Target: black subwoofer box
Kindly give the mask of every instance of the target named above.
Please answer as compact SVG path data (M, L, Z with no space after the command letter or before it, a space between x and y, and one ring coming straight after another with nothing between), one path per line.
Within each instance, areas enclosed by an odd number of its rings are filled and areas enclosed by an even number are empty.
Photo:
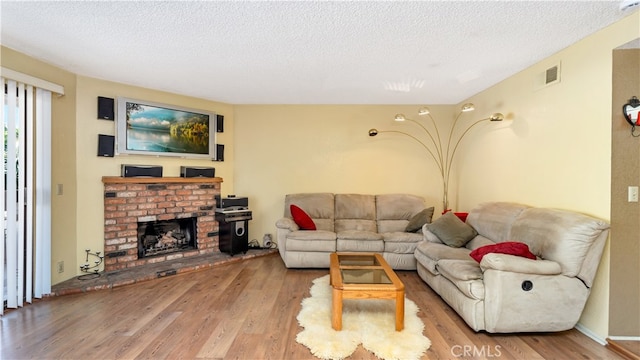
M142 165L133 165L121 164L121 177L162 177L163 171L162 166Z
M215 167L197 167L181 166L180 171L180 176L185 178L200 177L204 177L211 178L215 177Z

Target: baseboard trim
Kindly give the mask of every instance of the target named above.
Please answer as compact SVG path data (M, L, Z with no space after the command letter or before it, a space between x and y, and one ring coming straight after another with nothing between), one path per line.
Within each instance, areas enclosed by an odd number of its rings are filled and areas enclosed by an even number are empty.
M610 336L606 339L608 339L616 341L640 341L640 336Z
M589 329L582 325L582 324L578 323L577 325L576 323L575 329L582 333L593 340L600 344L600 345L605 346L607 345L607 340L599 336Z
M630 360L640 360L640 356L627 349L616 341L624 341L622 340L615 340L611 338L607 338L607 343L606 347L610 348L614 352ZM636 341L634 340L623 340L626 341ZM615 338L620 338L619 336Z

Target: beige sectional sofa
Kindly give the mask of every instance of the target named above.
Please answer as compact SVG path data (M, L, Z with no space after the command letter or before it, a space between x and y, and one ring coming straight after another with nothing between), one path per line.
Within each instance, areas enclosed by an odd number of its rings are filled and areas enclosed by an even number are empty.
M439 218L423 228L426 240L418 245L415 253L418 275L451 306L474 330L500 333L509 332L539 332L567 330L575 326L581 315L590 292L608 234L609 224L601 220L570 211L535 208L518 204L501 202L482 204L470 212L466 221L475 235L462 247L453 247L445 244L433 231L441 230ZM486 254L479 263L470 257L471 251L480 247L509 241L524 243L538 259L534 260L518 256L495 253Z
M405 231L410 221L420 213L424 215L430 210L429 222L434 208L426 208L423 198L408 194L386 194L380 195L317 193L286 194L284 216L276 222L277 231L276 238L281 257L288 268L329 268L329 253L338 251L347 252L380 252L393 269L416 270L416 263L414 252L416 247L424 238L420 230L413 232ZM290 207L292 203L306 212L316 225L316 230L301 230L292 217Z

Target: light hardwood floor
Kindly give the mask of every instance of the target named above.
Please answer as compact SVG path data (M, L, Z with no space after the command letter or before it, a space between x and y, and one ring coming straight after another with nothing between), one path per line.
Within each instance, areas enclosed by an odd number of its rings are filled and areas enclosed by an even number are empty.
M313 279L327 274L329 269L286 269L278 255L274 254L200 271L173 276L113 289L51 298L7 313L0 320L0 358L5 359L299 359L315 359L306 348L294 340L300 329L295 318L300 309L300 301L309 295L308 290ZM415 271L399 271L398 275L406 287L406 296L415 302L421 310L419 314L425 324L424 334L433 342L423 359L623 359L618 355L575 330L558 333L497 335L475 332L418 277ZM360 347L349 359L377 359L374 355ZM469 349L468 356L464 356L464 349Z

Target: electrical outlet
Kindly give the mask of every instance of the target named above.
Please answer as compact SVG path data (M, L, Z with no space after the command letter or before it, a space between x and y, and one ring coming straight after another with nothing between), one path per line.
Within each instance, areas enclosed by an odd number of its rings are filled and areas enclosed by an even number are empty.
M64 261L60 261L58 262L57 263L57 272L59 273L63 273L64 271Z

